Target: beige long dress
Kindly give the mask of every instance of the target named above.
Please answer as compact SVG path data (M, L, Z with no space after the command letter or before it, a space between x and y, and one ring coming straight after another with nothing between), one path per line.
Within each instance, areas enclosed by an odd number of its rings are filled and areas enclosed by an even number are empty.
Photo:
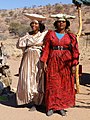
M35 104L40 105L42 103L44 92L44 73L42 67L42 65L39 58L40 58L41 48L42 48L41 46L43 43L43 39L45 35L48 32L46 31L42 33L38 32L37 34L33 36L34 35L29 35L28 33L23 37L21 37L18 41L17 46L23 50L23 55L20 67L19 74L19 79L18 83L17 90L16 94L17 102L18 105L27 104L33 101Z

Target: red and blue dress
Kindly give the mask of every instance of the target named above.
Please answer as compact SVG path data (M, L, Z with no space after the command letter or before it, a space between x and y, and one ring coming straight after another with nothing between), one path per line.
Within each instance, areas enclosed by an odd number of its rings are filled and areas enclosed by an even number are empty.
M76 66L79 62L79 55L78 44L76 38L77 37L73 34L72 33L68 34L67 33L60 39L56 36L56 32L51 30L49 30L44 39L44 42L45 46L44 46L41 58L42 63L43 62L47 62L46 82L45 91L45 97L46 107L47 111L51 109L55 110L67 109L65 108L71 107L75 105L75 96L74 81L75 75L71 72L72 66ZM56 47L59 46L64 48L66 49L54 49L52 48ZM71 44L71 48L69 49L70 44Z

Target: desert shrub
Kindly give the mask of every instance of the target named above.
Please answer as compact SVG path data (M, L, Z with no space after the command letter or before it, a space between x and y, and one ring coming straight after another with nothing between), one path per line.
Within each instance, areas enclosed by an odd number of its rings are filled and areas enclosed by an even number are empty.
M14 11L11 10L9 13L10 16L13 16L14 12Z
M14 33L14 35L22 36L26 34L26 32L30 31L30 27L26 25L23 25L19 23L15 23L14 22L10 23L9 29L8 27L10 33Z
M2 13L1 16L3 17L8 16L6 13Z
M58 4L56 4L55 7L55 11L56 13L60 13L63 9L63 6Z
M3 22L1 22L0 25L0 33L4 33L3 34L8 30L8 26Z
M10 18L6 17L5 20L6 23L10 23Z
M28 33L30 31L30 27L29 27L25 25L24 26L22 25L20 26L19 26L18 30L18 34L20 37L25 35L27 31Z
M83 23L86 24L90 24L90 19L85 19L87 20Z
M7 38L7 36L3 35L0 34L0 40L6 40Z

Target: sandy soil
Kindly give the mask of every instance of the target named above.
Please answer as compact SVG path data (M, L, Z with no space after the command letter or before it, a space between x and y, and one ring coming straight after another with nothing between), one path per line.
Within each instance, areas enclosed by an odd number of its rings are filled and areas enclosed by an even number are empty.
M2 102L1 100L0 105L0 120L90 120L90 73L89 75L90 68L88 62L86 62L88 63L83 65L84 69L83 70L83 74L80 79L80 94L77 94L76 97L76 106L73 108L66 109L67 113L68 114L64 117L63 117L60 115L56 113L54 115L50 116L51 117L46 116L45 111L46 110L42 107L36 109L38 110L34 111L30 111L30 110L29 106L25 106L19 107L16 106L16 101L15 96L14 96L7 101ZM8 61L9 66L10 64L10 68L12 76L13 81L12 84L11 88L15 90L15 89L17 86L18 80L18 76L15 75L19 72L18 71L19 67L21 58L9 58Z

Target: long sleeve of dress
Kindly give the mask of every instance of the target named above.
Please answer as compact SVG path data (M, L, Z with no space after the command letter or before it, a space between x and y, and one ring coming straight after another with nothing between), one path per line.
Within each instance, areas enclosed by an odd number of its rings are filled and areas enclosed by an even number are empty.
M72 66L76 66L79 62L79 54L78 43L75 35L71 34L70 33L71 38L70 36L72 48L71 48L72 60L73 58L72 62Z
M20 38L19 39L16 45L17 48L20 49L26 47L27 43L28 35L27 33L26 35Z
M49 56L50 46L50 33L49 30L44 39L44 43L42 51L42 55L40 60L43 62L47 62L48 56Z

